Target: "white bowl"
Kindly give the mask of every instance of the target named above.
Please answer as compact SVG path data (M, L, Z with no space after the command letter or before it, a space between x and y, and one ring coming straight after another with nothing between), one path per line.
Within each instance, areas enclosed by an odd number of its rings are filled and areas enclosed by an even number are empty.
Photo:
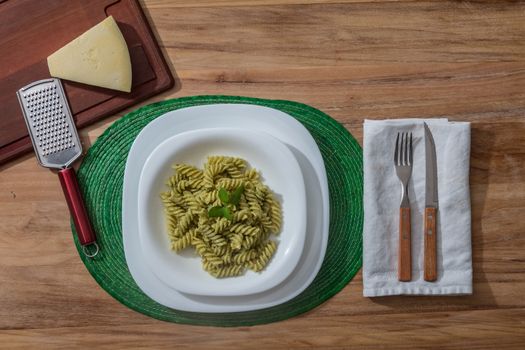
M151 269L164 283L181 292L199 295L220 296L232 296L258 293L272 288L287 278L296 266L303 251L306 226L306 200L303 176L299 165L292 152L277 139L267 133L233 128L217 128L192 131L173 136L159 145L151 154L144 165L138 189L138 213L139 233L145 260ZM277 236L278 248L273 258L264 270L258 274L248 270L244 275L230 278L218 279L210 275L202 268L200 258L191 248L179 253L174 252L170 248L163 205L159 197L160 193L166 190L165 182L173 172L171 166L175 163L185 163L201 168L209 155L220 155L240 157L246 160L250 166L260 171L264 183L271 188L282 205L283 221L281 233Z

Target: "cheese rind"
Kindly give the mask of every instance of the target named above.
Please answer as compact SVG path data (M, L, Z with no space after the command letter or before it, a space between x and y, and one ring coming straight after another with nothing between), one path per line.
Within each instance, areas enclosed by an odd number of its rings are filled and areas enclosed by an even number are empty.
M127 44L113 17L111 15L54 53L47 58L48 65L51 76L58 78L121 91L130 92L132 79L131 63Z

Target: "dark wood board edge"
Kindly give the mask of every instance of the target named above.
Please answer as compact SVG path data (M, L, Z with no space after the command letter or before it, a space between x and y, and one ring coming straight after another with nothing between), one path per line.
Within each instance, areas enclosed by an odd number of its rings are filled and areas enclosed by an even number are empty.
M132 0L132 5L136 8L137 12L141 18L144 25L146 29L150 36L154 39L153 43L156 49L160 54L156 57L159 62L159 64L165 71L166 75L162 75L159 85L162 86L166 86L166 89L158 92L167 91L165 90L172 88L175 84L175 79L170 69L166 59L158 43L158 39L155 34L145 14L143 9L138 0Z

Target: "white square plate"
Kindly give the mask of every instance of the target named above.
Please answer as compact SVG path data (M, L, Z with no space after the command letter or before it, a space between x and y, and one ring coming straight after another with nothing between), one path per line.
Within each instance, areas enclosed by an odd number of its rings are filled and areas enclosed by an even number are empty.
M139 230L144 256L150 268L162 281L178 291L199 295L232 296L258 293L274 287L288 277L297 264L303 250L306 225L306 202L304 184L301 168L289 148L272 136L264 132L235 128L214 128L194 130L175 135L161 143L149 156L143 168L139 184L139 208L138 212ZM228 278L215 278L203 269L200 256L196 255L194 247L190 247L178 253L171 250L163 204L159 194L167 190L165 183L173 173L172 164L189 164L201 169L209 156L214 155L239 157L245 160L249 168L258 169L264 184L272 190L277 201L281 203L283 221L280 233L269 238L279 243L276 252L264 270L260 272L246 271L244 275Z
M122 224L124 251L130 273L141 290L148 296L164 306L183 311L216 313L227 312L239 312L263 309L284 303L298 295L308 287L318 273L325 255L328 238L329 214L329 198L327 178L322 157L315 141L303 125L287 114L275 109L247 104L212 104L181 109L169 112L153 121L144 128L135 140L128 155L124 177L122 212ZM142 169L149 155L163 141L177 134L193 130L204 128L234 127L266 132L277 138L293 152L301 168L305 184L307 203L307 224L304 248L298 264L292 273L279 285L264 292L250 295L229 297L200 296L182 293L170 287L157 278L144 261L138 229L138 186Z

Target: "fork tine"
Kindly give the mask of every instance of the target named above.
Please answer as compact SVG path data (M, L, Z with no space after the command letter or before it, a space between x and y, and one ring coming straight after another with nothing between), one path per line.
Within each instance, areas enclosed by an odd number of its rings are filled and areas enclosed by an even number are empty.
M405 165L409 165L409 134L407 131L405 140L406 152L405 159L406 161Z
M403 165L407 165L407 133L405 132L403 133L402 142L404 142L400 145L404 146L401 148L402 150L401 154L403 158Z
M410 133L409 150L409 165L412 166L413 158L412 159L413 155L412 140L412 132Z
M409 134L407 131L405 138L406 153L405 156L405 165L410 165L409 160L409 155L410 151L409 146Z
M398 131L395 144L394 159L395 164L398 165L399 147L399 138L400 134Z

